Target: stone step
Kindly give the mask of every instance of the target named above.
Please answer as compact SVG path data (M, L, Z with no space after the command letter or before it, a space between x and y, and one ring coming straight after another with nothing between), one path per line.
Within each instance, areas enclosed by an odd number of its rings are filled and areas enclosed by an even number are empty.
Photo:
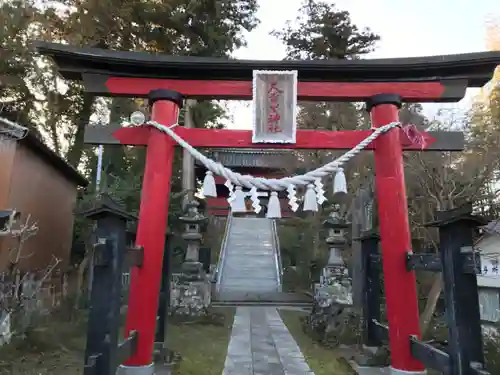
M276 270L274 262L263 262L261 258L253 263L248 262L244 263L236 262L232 262L231 260L227 260L225 265L227 272L236 271L243 270L241 271L247 270L251 270L255 272L257 270Z
M274 255L274 251L270 252L265 250L261 250L259 249L252 252L251 251L239 252L234 251L232 252L226 253L226 259L239 259L244 260L264 258L269 261L274 261L272 260L276 257Z
M264 280L270 280L275 281L276 277L276 271L270 270L266 272L260 272L258 273L254 270L249 270L247 271L242 271L238 272L234 271L230 271L224 274L222 281L225 282L228 280L239 279L249 279L253 280L257 279Z
M273 245L271 242L258 241L244 240L233 241L235 240L230 239L227 243L227 248L230 250L242 248L245 248L250 249L259 247L272 249Z
M262 242L240 241L233 241L231 240L227 242L227 247L228 251L253 250L251 249L254 249L259 248L272 250L273 244L271 243Z
M251 238L244 236L240 237L230 237L227 242L227 245L230 247L235 245L254 246L271 246L273 245L271 241L267 239L258 239Z
M278 285L275 279L271 278L267 279L262 278L257 281L256 279L248 278L237 279L233 278L234 279L223 281L221 285L220 290L244 290L250 292L256 290L262 290L275 291Z
M234 255L251 256L256 257L262 255L269 255L269 256L274 254L274 249L273 249L269 247L260 247L256 245L256 246L252 247L248 247L242 248L239 249L234 247L230 248L227 249L226 256L229 255Z
M262 264L261 260L262 261L267 262L274 263L274 254L264 253L263 252L259 254L254 254L250 255L246 254L226 254L226 262L232 262L230 263L239 262L254 262L254 261L259 263Z
M271 228L266 227L264 228L253 228L250 230L240 230L234 229L231 234L237 237L242 236L246 236L256 238L262 238L267 239L272 238L271 235Z
M238 291L243 292L247 292L249 293L258 291L260 292L264 291L269 292L276 292L278 285L275 283L266 283L261 284L253 283L250 290L248 283L239 283L241 284L232 283L230 284L226 284L221 286L220 291L223 292Z
M270 263L250 264L228 263L226 263L225 267L228 274L249 271L253 272L257 276L262 273L276 272L276 268L273 262L271 265Z
M260 278L252 277L243 277L235 278L237 277L226 278L222 277L222 286L227 285L242 285L257 286L276 285L277 281L275 277L258 277Z
M268 224L270 225L271 220L269 219L261 218L243 217L245 218L239 217L232 217L233 223L251 223L254 225L261 225Z
M254 260L258 261L260 259L264 259L264 260L269 262L273 262L275 257L273 253L270 253L262 251L261 252L255 253L242 253L244 254L232 252L234 253L232 253L226 254L226 261L232 259L235 261L245 261Z
M233 220L232 224L236 231L248 232L252 232L255 228L262 229L266 229L271 228L271 223L261 223L257 221L258 222L234 222Z
M233 238L229 238L228 242L227 243L228 248L230 248L236 246L243 246L250 247L257 246L272 247L273 245L271 241L257 240L255 240L247 238L237 239Z
M227 270L234 269L251 269L255 270L262 269L276 269L275 264L273 260L258 258L260 259L252 259L251 261L247 259L243 262L239 260L235 261L237 260L226 259L224 267L228 267Z
M275 264L274 257L260 256L262 257L250 257L232 256L228 256L225 261L224 267L228 267L228 269L271 269L275 269Z
M276 291L279 285L275 278L264 279L264 278L259 279L251 278L241 279L233 278L229 280L225 279L221 280L219 290L243 290L247 292L251 292L257 290Z
M218 291L222 294L242 297L249 293L257 295L275 293L279 290L279 284L276 266L275 252L273 245L272 223L270 219L254 218L247 218L233 217L228 235L223 266Z
M270 251L274 251L273 247L272 245L255 243L229 243L228 242L226 251L229 253L250 252L254 252L260 250L268 252Z
M248 284L236 284L230 283L232 284L228 284L222 285L219 291L224 292L243 292L247 293L258 292L275 292L278 290L278 286L276 283L258 284L253 284L250 290Z
M234 258L235 259L253 259L264 258L268 260L268 261L272 261L274 258L274 250L271 251L266 249L257 249L253 251L243 251L241 252L233 251L226 253L226 259Z
M260 258L261 259L253 259L251 260L247 259L243 259L244 262L239 261L243 258L228 258L230 259L226 259L224 267L228 267L226 269L227 271L238 270L256 270L260 269L265 270L274 270L276 269L274 261Z

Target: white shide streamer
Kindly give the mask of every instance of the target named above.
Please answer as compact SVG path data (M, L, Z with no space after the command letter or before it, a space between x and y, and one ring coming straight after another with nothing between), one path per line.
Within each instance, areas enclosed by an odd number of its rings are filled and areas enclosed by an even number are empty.
M396 127L400 126L400 122L393 122L378 128L374 128L372 133L353 148L335 160L305 174L277 179L270 179L237 173L205 156L176 134L173 128L179 124L166 126L155 121L150 121L146 123L167 134L205 166L208 170L206 178L203 184L204 195L214 197L216 196L215 182L212 173L222 176L226 179L225 185L230 191L228 200L234 212L242 212L246 210L244 201L246 194L242 191L243 187L251 190L250 196L254 210L258 213L261 208L256 189L276 192L286 190L288 194L290 208L295 212L298 207L295 186L307 186L304 207L304 211L317 211L319 206L325 201L322 178L337 172L334 185L336 191L346 192L346 184L342 166L357 155L382 134ZM272 212L267 217L278 218L282 216L279 207L275 204L278 199L277 194L271 194L272 206Z

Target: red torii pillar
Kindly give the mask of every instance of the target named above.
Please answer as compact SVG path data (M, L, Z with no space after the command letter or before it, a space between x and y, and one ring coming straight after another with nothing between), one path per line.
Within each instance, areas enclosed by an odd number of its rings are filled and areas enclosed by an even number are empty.
M404 172L403 153L400 137L401 131L394 129L375 140L375 175L377 202L378 206L384 282L387 305L387 317L389 324L389 341L391 353L392 375L401 375L411 373L418 373L424 370L423 365L411 356L409 335L417 335L420 339L418 299L415 273L407 271L405 264L407 252L412 250ZM387 94L380 94L372 97L367 104L367 109L370 113L373 127L377 128L390 123L399 121L399 110L401 106L401 99L399 95Z
M142 266L132 268L128 307L125 330L127 338L131 331L138 331L138 343L136 352L120 368L121 373L132 373L136 375L149 375L153 373L152 355L154 350L154 343L157 319L156 318L162 273L163 257L167 224L173 162L176 143L171 137L152 127L141 129L147 138L147 150L145 171L143 179L136 243L144 247L144 257ZM149 96L149 103L152 108L152 120L165 124L174 124L178 121L179 110L183 102L182 95L176 92L167 90L153 90Z
M383 264L389 326L389 335L393 374L420 374L424 367L410 355L410 335L420 336L415 274L406 270L405 264L406 254L411 248L402 155L403 149L418 149L422 146L409 144L407 139L401 138L401 129L394 129L379 137L369 149L375 149L377 195L378 199L383 255ZM126 362L126 366L137 369L151 367L161 268L161 262L168 209L168 200L174 144L169 136L149 127L121 128L113 134L123 144L146 144L148 148L141 204L137 243L145 248L145 260L141 269L135 269L132 278L126 329L126 334L133 330L138 332L139 341L137 353ZM175 131L195 147L263 147L251 143L251 132L241 131L202 129L187 129L180 127ZM296 145L280 145L281 148L304 148L350 149L372 132L368 131L332 132L298 131ZM374 128L399 120L398 112L402 102L399 95L378 94L372 97L368 104ZM166 90L154 90L150 95L153 111L152 119L168 126L176 123L179 103L180 94ZM429 145L436 141L426 133L425 137Z

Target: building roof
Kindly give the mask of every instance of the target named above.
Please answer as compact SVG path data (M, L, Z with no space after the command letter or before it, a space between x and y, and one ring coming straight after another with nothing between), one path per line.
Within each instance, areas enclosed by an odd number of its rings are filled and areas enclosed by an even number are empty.
M21 144L31 150L56 169L69 180L75 183L76 185L86 187L89 182L74 168L51 149L32 132L28 132L26 136L18 141ZM3 122L0 116L0 127Z
M500 236L500 219L497 219L490 222L481 228L487 233L490 234L499 234Z
M236 149L226 148L228 149L213 149L205 151L204 154L208 157L222 164L226 167L232 168L237 167L264 168L275 169L284 169L289 163L292 164L296 157L292 150L276 150ZM203 166L200 162L196 160L196 166Z

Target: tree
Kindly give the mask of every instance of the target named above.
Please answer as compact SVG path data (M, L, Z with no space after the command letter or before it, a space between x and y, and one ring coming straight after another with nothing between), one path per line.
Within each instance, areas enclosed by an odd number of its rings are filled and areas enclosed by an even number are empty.
M58 153L74 166L84 170L88 176L95 176L96 156L94 148L84 146L83 139L85 127L91 121L108 120L115 124L128 116L134 109L146 107L144 101L119 98L108 99L96 98L85 93L80 83L61 80L54 65L49 59L38 56L30 47L30 40L43 40L87 47L184 55L229 57L231 52L245 44L243 32L252 30L258 23L255 14L257 10L257 0L162 0L153 2L106 0L66 0L52 1L12 0L2 3L0 16L2 47L0 65L0 114L30 127L32 132L36 132ZM144 164L144 150L137 148L108 147L105 151L103 186L131 212L137 212ZM220 126L220 120L225 111L218 103L200 102L195 111L196 126ZM177 152L174 164L171 204L175 208L169 211L171 231L175 226L180 207L180 156ZM89 229L79 220L76 226L76 240L87 245ZM84 203L94 197L92 186L80 200ZM82 275L85 267L85 256L81 268Z
M45 60L45 64L40 64L40 59L29 47L29 40L36 39L67 43L79 46L92 46L122 50L136 50L177 54L208 56L229 56L232 51L245 43L242 32L252 30L258 23L255 14L257 7L256 0L207 0L203 1L175 0L153 2L76 0L44 1L35 3L28 1L14 0L3 4L0 19L2 23L3 56L8 56L0 66L2 89L0 95L1 101L9 100L20 122L35 124L53 148L75 166L79 166L84 153L83 140L84 129L96 109L94 98L84 93L80 84L73 82L62 82L58 77L52 64ZM214 107L205 105L210 117L221 111L210 109Z
M356 59L369 52L372 51L379 37L368 29L361 30L352 23L349 12L340 10L323 1L309 0L303 3L294 22L289 21L283 29L274 31L271 33L285 44L287 53L286 59L315 60ZM298 128L305 129L338 130L354 130L365 126L368 122L365 114L358 105L351 103L332 103L318 102L316 103L301 103L297 122ZM300 267L308 267L310 262L317 260L319 264L324 264L327 251L325 242L322 237L323 231L322 222L325 217L324 211L313 215L308 215L295 219L292 225L300 228L303 235L300 240L309 251L300 251L298 259L299 273L306 274L310 269L300 270ZM287 173L302 173L320 166L338 156L339 152L309 151L296 151L297 163L288 167ZM350 184L362 184L364 180L358 177L364 175L363 171L370 166L370 155L362 155L349 165L346 174ZM327 198L332 202L332 179L324 179Z
M286 44L287 59L309 60L314 59L357 59L373 50L376 42L381 38L366 28L361 30L352 23L349 11L341 11L325 1L311 0L306 0L300 9L299 14L293 23L289 21L284 29L272 33Z
M34 131L36 127L35 122L30 113L36 110L40 100L30 84L32 78L35 82L40 69L33 62L32 54L26 46L33 35L38 35L38 27L30 27L39 24L42 14L32 1L19 1L2 2L0 13L0 36L2 43L0 50L1 55L0 64L0 115L21 123Z
M461 153L440 152L428 153L413 153L406 156L407 181L410 217L414 236L423 240L424 246L438 249L438 231L423 227L424 223L434 220L436 211L452 209L468 202L474 202L477 211L492 218L498 214L498 191L495 186L498 179L499 161L500 153L497 146L500 136L500 129L498 122L500 118L498 96L498 89L494 84L490 84L477 99L465 120L458 118L452 113L446 113L444 117L448 120L431 123L422 117L421 111L414 112L412 121L422 129L430 126L438 130L462 130L467 134L465 151ZM442 290L442 279L440 274L434 274L432 283L420 321L422 334L428 329Z
M92 97L86 93L78 82L62 81L51 61L36 55L29 46L31 40L42 40L94 47L188 55L229 57L232 51L246 44L242 32L251 30L259 23L255 16L257 8L256 0L206 0L202 1L180 0L168 0L149 2L107 0L103 1L83 0L36 1L14 0L2 3L1 15L2 59L0 63L0 98L4 104L1 108L1 114L30 127L56 151L75 167L80 166L90 177L95 175L96 157L94 147L84 147L83 140L85 126L96 118L116 124L137 108L145 108L145 101L120 98L108 99ZM144 151L138 148L107 147L104 154L105 171L108 175L106 181L124 200L129 209L137 210L144 157ZM208 101L199 103L193 112L196 126L220 127L225 110L219 105ZM173 178L173 191L180 190L180 179ZM181 164L177 155L174 168L179 169ZM133 195L124 199L124 192Z

